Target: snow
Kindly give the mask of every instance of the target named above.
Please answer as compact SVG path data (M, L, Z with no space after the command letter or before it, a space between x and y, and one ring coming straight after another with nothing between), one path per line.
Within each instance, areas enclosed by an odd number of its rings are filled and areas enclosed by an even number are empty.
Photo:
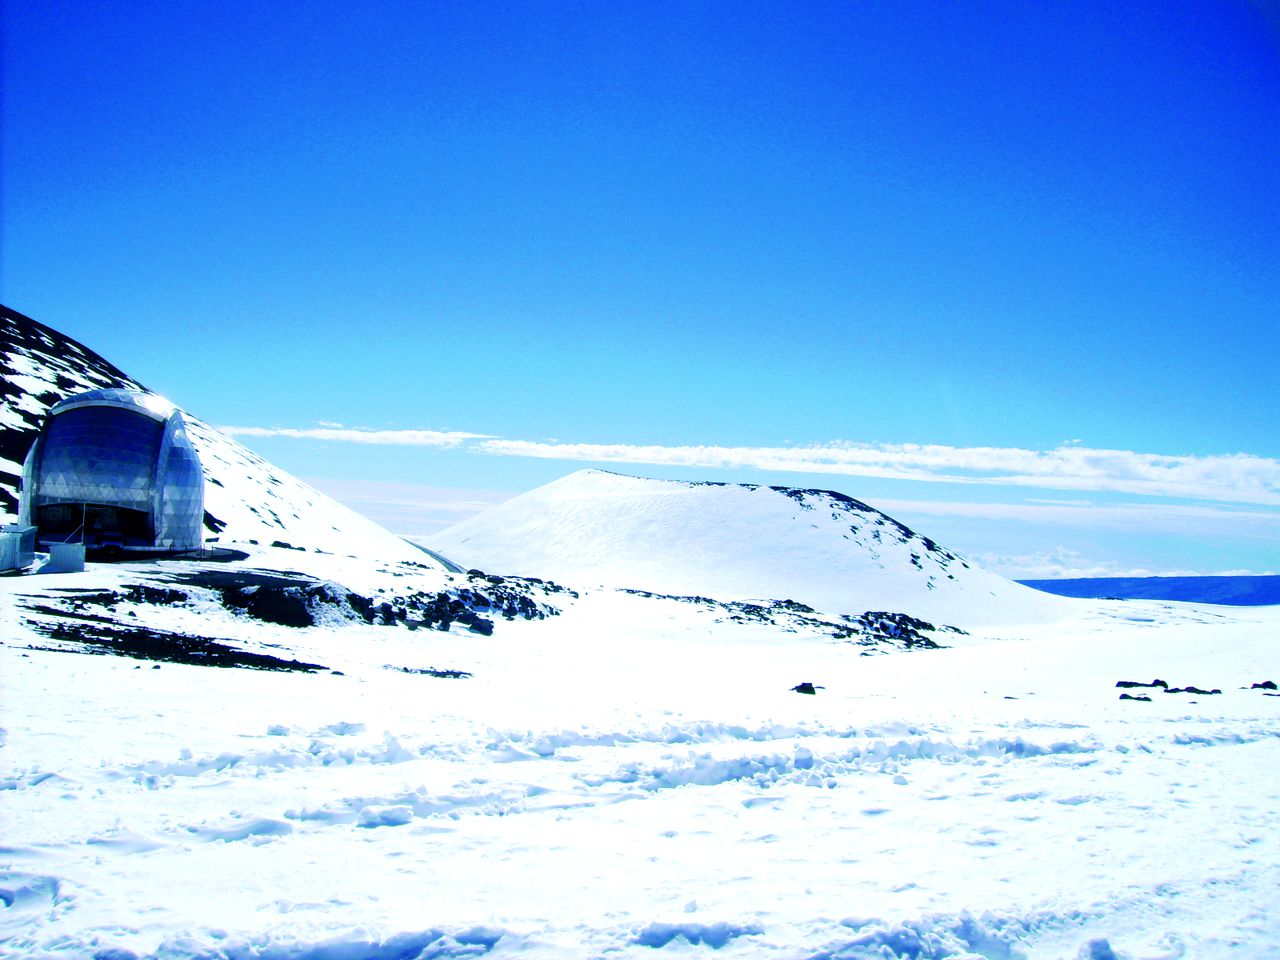
M185 413L189 435L200 457L206 475L205 510L222 524L210 542L255 540L262 543L284 542L294 547L349 555L418 562L433 566L444 566L435 557L388 531L271 464L205 422Z
M1070 958L1106 949L1118 956L1270 956L1280 949L1279 889L1280 699L1250 685L1273 674L1280 609L1086 601L1056 622L948 636L948 648L869 656L828 636L721 618L689 602L604 589L543 597L561 612L545 620L499 620L492 636L351 623L297 629L247 620L198 591L186 606L117 603L114 620L203 633L341 671L308 673L221 669L27 648L58 645L32 627L29 606L67 597L58 587L123 589L199 566L93 565L83 574L0 580L4 855L0 859L6 901L0 947L4 955L220 957L619 956L677 955ZM329 580L364 571L362 591L445 587L459 580L440 571L263 548L225 569L300 571ZM1118 700L1118 679L1223 689L1214 696L1151 693L1151 702ZM462 680L402 672L403 667L466 670ZM824 687L815 697L789 691L803 679Z
M676 594L699 594L722 599L794 599L830 612L904 611L934 622L963 626L995 622L1038 621L1062 615L1071 606L982 569L866 505L830 491L641 479L598 470L582 470L458 523L434 536L433 545L464 567L548 577L583 586L605 584Z

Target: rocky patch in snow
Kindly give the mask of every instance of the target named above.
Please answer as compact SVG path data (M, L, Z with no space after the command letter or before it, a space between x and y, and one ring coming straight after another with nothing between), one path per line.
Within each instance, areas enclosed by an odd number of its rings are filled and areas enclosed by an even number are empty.
M73 614L39 606L28 606L27 625L60 645L54 647L29 645L29 649L119 656L161 663L179 663L202 666L310 672L327 669L323 665L242 650L223 640L148 627L113 624L100 617Z
M386 669L395 670L402 673L446 679L464 679L469 678L474 675L468 671L451 669L398 667L388 665Z
M1146 688L1157 688L1168 689L1168 683L1161 679L1155 679L1149 683L1139 681L1125 680L1117 681L1116 687L1123 689Z
M21 581L32 586L19 595L17 606L22 624L47 641L31 648L63 652L106 654L158 662L268 670L312 671L330 668L305 656L281 656L279 650L293 647L287 636L255 636L254 625L284 628L301 633L356 625L447 632L456 626L474 635L492 636L497 621L542 620L561 611L547 599L572 594L556 584L474 575L459 579L419 565L396 571L403 577L415 577L415 589L396 588L396 580L383 576L373 590L355 591L336 581L298 571L260 569L237 562L215 563L182 562L103 565L116 581L109 587L59 587L42 578ZM471 675L468 671L389 665L389 669L439 677L458 678Z
M626 594L690 604L713 614L716 623L758 624L776 627L787 633L801 632L827 636L859 646L863 655L901 650L940 649L945 646L933 638L937 634L964 635L965 631L953 626L939 626L907 614L882 611L868 611L861 614L832 617L820 613L810 606L793 600L722 601L700 596L680 596L633 589L621 589Z
M1117 682L1116 687L1122 689L1134 689L1139 688L1160 689L1163 693L1172 694L1184 693L1200 695L1218 695L1222 693L1221 689L1205 689L1195 685L1180 687L1170 686L1167 681L1160 679L1155 679L1149 683L1137 681L1123 680ZM1135 697L1122 695L1122 699L1136 699Z

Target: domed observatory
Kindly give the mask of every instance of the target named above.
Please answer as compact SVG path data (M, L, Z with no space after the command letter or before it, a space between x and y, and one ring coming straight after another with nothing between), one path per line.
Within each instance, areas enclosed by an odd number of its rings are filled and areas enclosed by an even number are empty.
M199 457L189 439L181 413L168 401L153 394L123 389L99 389L68 397L51 407L44 424L24 463L20 503L20 523L35 526L40 543L83 543L89 551L184 552L201 548L204 484Z

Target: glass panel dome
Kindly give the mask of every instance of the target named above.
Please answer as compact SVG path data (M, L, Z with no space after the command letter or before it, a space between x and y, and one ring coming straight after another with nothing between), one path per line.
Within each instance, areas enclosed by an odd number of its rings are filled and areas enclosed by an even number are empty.
M83 541L90 547L130 550L194 550L201 545L203 513L203 476L198 456L189 440L181 414L164 398L134 391L113 389L92 391L64 399L51 408L43 428L24 465L20 512L23 522L37 526L41 541Z

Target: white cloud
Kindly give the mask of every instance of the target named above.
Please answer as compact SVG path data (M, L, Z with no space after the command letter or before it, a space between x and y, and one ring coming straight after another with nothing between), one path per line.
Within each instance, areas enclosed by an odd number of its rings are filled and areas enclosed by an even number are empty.
M596 463L623 463L711 469L752 469L776 473L807 473L922 482L1053 489L1078 493L1112 493L1273 506L1280 505L1280 460L1241 453L1203 456L1150 454L1132 451L1088 448L1069 443L1047 450L1000 447L958 447L942 445L856 443L844 441L793 447L750 447L601 444L509 439L457 431L415 430L379 430L322 426L303 429L232 426L221 428L230 435L246 437L283 437L364 444L456 448L498 456Z
M487 439L473 445L473 450L498 455L594 462L631 463L724 469L746 467L775 472L819 473L926 482L1031 487L1088 492L1107 492L1272 505L1280 505L1280 461L1246 454L1177 456L1066 446L1044 451L1011 448L900 444L862 444L842 442L801 447L749 447L577 444L497 439Z
M887 499L876 498L874 506L900 519L923 516L1071 525L1146 532L1188 532L1228 534L1232 536L1270 540L1280 536L1280 512L1217 506L1138 502L1107 504L1084 501L1030 501L1022 503L997 503Z
M1265 571L1231 570L1210 571L1173 568L1153 568L1126 566L1111 560L1092 560L1073 550L1060 546L1053 550L1016 555L992 553L975 553L972 558L988 569L1013 579L1025 580L1091 578L1207 576L1245 576L1272 575Z
M220 426L219 430L231 436L250 437L280 437L375 445L443 447L456 447L472 440L485 439L486 435L461 432L450 432L430 430L378 430L354 428L320 427L299 429L295 428L269 428L246 426Z

